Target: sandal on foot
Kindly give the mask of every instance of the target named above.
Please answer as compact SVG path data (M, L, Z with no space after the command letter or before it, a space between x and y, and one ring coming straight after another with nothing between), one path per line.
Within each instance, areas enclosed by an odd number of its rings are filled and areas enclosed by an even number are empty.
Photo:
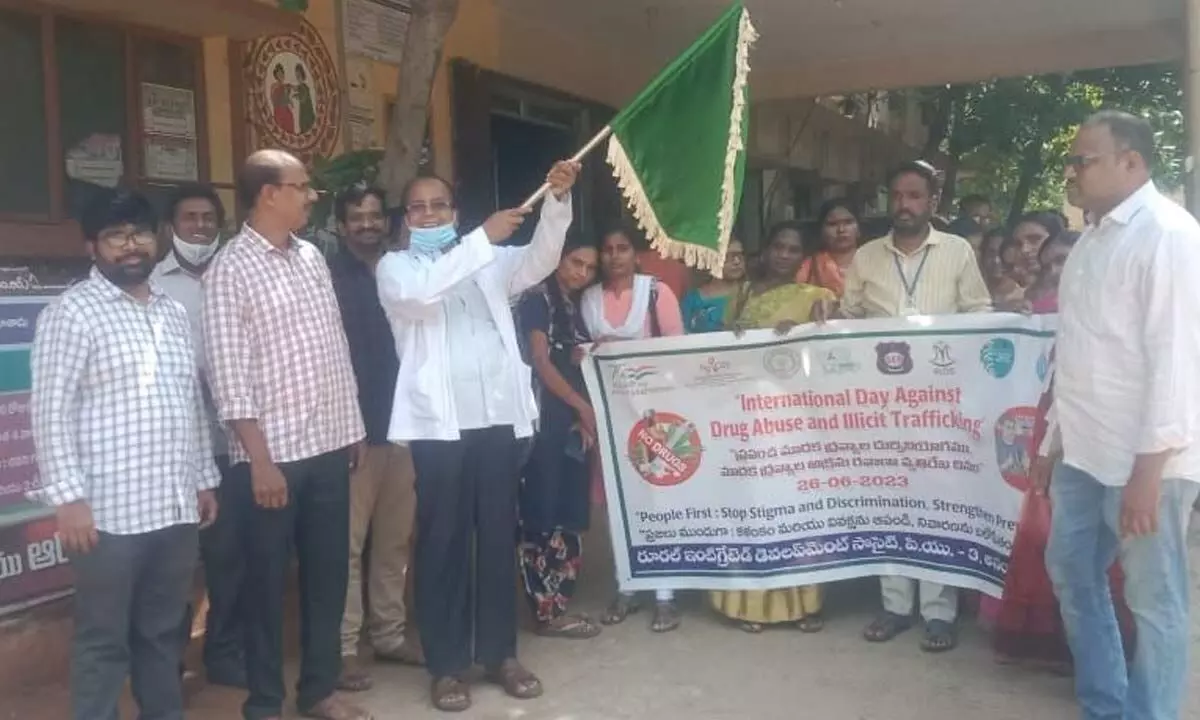
M503 662L499 668L488 670L486 677L488 681L501 686L509 696L518 699L533 699L541 696L544 691L541 681L531 672L514 659L510 659Z
M342 662L342 669L336 684L337 690L348 692L363 692L371 689L373 685L373 680L369 672L356 656L344 656Z
M800 632L808 634L813 634L821 632L824 628L824 624L823 617L818 613L814 613L806 616L795 623L796 627Z
M912 627L912 620L908 617L884 611L879 614L864 630L863 635L866 640L870 642L881 643L889 641Z
M651 625L652 632L659 633L664 633L672 631L678 628L681 624L681 616L677 607L673 601L658 601L655 605L654 616Z
M601 618L602 625L616 625L622 623L631 615L640 611L641 607L634 596L618 595L612 602Z
M537 635L545 637L554 637L570 639L588 639L593 638L600 634L601 628L585 615L568 615L545 622L539 622L535 631Z
M469 686L458 677L444 677L433 680L431 688L431 702L436 709L443 712L463 712L469 709L472 703Z
M938 653L950 651L957 646L957 630L953 624L942 620L930 620L925 623L924 634L920 645L922 650L929 653Z
M739 624L739 629L749 634L761 634L764 630L764 625L760 623L745 621Z

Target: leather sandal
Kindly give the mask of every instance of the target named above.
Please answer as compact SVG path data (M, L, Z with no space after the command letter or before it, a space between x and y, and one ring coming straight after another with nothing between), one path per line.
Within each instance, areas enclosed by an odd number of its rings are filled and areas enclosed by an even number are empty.
M431 687L431 702L436 709L443 712L463 712L469 709L472 704L469 685L457 677L441 677L433 680Z

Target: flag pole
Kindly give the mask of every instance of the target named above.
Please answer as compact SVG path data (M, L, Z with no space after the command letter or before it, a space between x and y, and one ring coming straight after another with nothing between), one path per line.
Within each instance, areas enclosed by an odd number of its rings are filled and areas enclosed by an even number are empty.
M570 158L570 162L579 162L602 142L610 136L612 132L612 128L606 125L573 156ZM543 198L551 188L549 182L545 183L521 205L522 209L530 208L538 201Z

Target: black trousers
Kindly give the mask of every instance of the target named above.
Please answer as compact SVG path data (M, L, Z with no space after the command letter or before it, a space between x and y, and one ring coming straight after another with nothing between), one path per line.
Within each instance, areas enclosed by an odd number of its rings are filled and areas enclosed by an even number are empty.
M464 431L459 441L416 441L410 444L416 471L417 529L415 556L415 596L417 620L428 669L435 678L466 673L474 661L490 669L515 656L517 631L516 584L517 507L519 447L510 426Z
M215 459L222 475L221 484L216 491L219 507L218 519L211 526L200 531L200 555L202 559L209 605L205 623L204 664L209 677L227 680L238 678L245 673L244 611L241 606L242 585L245 574L245 565L241 538L243 503L236 502L237 494L232 491L232 470L226 455ZM186 644L190 640L194 609L189 604L182 630Z
M197 525L173 525L153 532L131 535L99 534L99 543L87 554L72 554L70 559L75 575L74 624L71 669L71 699L73 720L118 720L118 701L127 676L131 677L133 694L138 706L140 720L183 720L182 681L178 671L185 643L178 630L190 597L198 553Z
M249 695L242 709L245 719L254 720L281 715L284 700L283 653L284 598L293 546L299 559L301 667L296 706L305 711L334 693L341 668L340 627L346 596L349 551L349 456L345 449L307 459L278 465L288 485L288 503L284 509L264 509L254 502L248 463L234 466L231 487L241 508L242 532L246 577L243 585L246 628L246 664Z

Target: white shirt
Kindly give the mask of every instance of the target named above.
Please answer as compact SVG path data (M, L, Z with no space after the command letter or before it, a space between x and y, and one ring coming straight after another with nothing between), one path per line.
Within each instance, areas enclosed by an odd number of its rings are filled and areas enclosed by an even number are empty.
M1048 420L1057 433L1049 432L1041 450L1046 455L1054 441L1061 441L1065 462L1088 473L1107 486L1123 486L1128 482L1136 455L1175 451L1164 471L1164 476L1200 481L1200 226L1186 210L1160 194L1149 182L1084 233L1066 261L1060 288L1054 400Z
M447 333L450 350L450 366L459 430L478 429L494 426L513 425L519 416L510 389L506 383L494 382L494 378L508 377L511 373L503 339L492 316L485 296L477 283L468 281L458 284L448 295L446 306Z
M111 534L142 534L178 524L198 523L197 491L215 488L219 482L201 396L198 372L185 309L152 283L149 302L139 302L92 269L89 278L69 288L41 313L32 348L32 428L41 479L41 489L30 493L30 498L56 506L86 499L99 530Z
M229 453L224 429L219 420L206 377L206 371L204 353L204 340L201 321L203 298L203 291L201 277L186 270L179 263L173 250L156 266L151 277L167 295L183 306L187 313L191 331L197 366L200 370L205 405L210 421L210 429L215 454L219 456Z
M481 390L488 393L481 403L487 412L513 426L516 437L531 436L537 411L532 390L530 369L521 358L510 301L555 271L572 217L572 204L569 196L560 201L548 195L530 245L520 248L494 247L480 228L463 237L457 246L438 256L406 251L389 252L379 261L376 270L380 299L391 324L400 361L388 438L395 443L416 440L456 440L471 421L460 416L459 390L467 387L454 379L455 372L474 373L455 363L487 354L504 355L495 371L486 366ZM460 331L464 316L453 306L468 283L477 287L501 342L502 353L495 348L493 336L483 350ZM477 304L467 301L468 317L475 317L470 331L480 330L481 310Z

